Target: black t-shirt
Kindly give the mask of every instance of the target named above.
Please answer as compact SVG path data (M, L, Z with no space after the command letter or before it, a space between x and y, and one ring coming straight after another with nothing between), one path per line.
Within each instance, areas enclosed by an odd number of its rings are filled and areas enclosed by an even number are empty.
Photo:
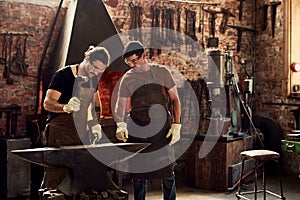
M75 80L75 78L72 72L72 70L70 66L67 66L55 72L53 76L49 86L48 89L52 89L60 92L61 94L60 98L58 100L59 103L63 104L67 104L68 102L72 97L73 87Z
M73 87L75 83L75 77L72 71L72 70L71 66L66 66L62 68L55 72L50 83L48 87L48 89L52 89L60 92L61 96L59 97L58 102L62 104L67 104L70 99L74 96L77 96L73 94ZM97 91L98 87L98 77L96 76L91 79L92 84L88 84L91 82L87 82L87 83L82 85L82 87L88 87L92 86L95 90L95 92ZM50 118L54 117L55 115L54 113L50 113Z

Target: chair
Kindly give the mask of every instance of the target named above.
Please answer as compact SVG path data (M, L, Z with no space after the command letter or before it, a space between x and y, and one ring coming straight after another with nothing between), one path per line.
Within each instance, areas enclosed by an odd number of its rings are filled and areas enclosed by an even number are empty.
M257 200L257 194L263 192L263 194L264 200L266 199L266 195L267 193L276 197L280 199L286 199L283 194L283 189L280 171L281 170L279 161L278 159L280 158L280 154L274 151L266 150L248 150L240 153L240 154L242 158L242 165L240 175L240 179L239 184L238 191L236 194L237 199L241 199L251 200L245 195L254 194L254 200ZM278 169L280 178L280 192L281 194L279 195L266 189L265 167L265 163L270 160L274 160L278 165ZM254 159L254 164L255 162L254 168L255 180L254 187L254 191L246 191L242 192L241 189L242 181L243 177L244 163L247 159ZM263 188L264 189L258 190L257 186L258 180L258 175L257 171L259 167L262 167L262 180Z

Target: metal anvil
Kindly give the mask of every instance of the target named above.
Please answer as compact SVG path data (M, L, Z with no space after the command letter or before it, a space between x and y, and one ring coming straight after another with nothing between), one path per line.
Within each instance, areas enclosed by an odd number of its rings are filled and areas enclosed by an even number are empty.
M113 167L122 162L126 161L139 153L150 145L149 143L101 143L103 144L88 145L62 146L58 148L49 147L17 150L12 151L12 153L17 155L25 160L45 167L58 166L68 168L70 173L60 184L57 188L58 189L65 194L69 196L73 196L79 193L92 189L96 191L112 190L117 191L121 191L119 187L107 176L107 167Z

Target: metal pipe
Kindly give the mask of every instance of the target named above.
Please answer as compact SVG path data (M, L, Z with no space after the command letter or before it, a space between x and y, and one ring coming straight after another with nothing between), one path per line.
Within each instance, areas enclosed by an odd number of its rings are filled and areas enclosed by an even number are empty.
M40 62L38 68L37 76L37 80L36 95L37 93L36 100L36 109L35 111L37 115L38 113L39 107L41 106L40 103L40 89L41 81L42 69L44 62L45 57L51 40L56 23L59 15L60 10L62 6L62 4L64 0L61 0L59 5L57 9L57 10L53 23L52 22L51 28L49 34L47 38L46 44L43 51Z

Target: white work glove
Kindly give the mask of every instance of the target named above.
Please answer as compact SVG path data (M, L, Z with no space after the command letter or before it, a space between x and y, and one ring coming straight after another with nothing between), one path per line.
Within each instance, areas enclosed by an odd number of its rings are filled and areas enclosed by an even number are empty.
M100 141L100 140L102 137L101 125L100 124L96 124L91 127L91 131L95 138L93 142L93 145L96 141Z
M128 136L127 123L123 122L119 122L117 123L116 138L119 140L123 140L121 141L126 142L128 138Z
M66 103L63 107L63 111L68 113L69 114L73 112L76 112L80 110L80 99L77 97L72 97L69 101L67 105Z
M172 141L168 144L171 145L177 142L180 138L180 136L181 124L173 124L175 123L171 124L171 127L167 135L166 134L166 138L170 138L168 137L172 136L171 140Z

